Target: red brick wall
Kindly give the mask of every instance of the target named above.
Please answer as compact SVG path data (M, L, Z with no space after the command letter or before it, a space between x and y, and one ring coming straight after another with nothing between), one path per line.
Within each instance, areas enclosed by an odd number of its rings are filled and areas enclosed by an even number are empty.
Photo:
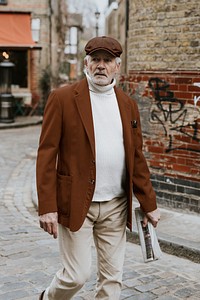
M120 84L125 91L137 101L141 116L141 122L144 140L144 151L151 173L151 179L157 195L158 203L167 206L186 209L200 213L200 87L193 85L200 82L200 62L199 57L200 45L199 40L200 32L199 21L200 1L193 0L189 1L185 0L177 1L172 0L164 1L128 1L129 5L127 19L128 23L127 46L127 56L126 75L121 77Z
M199 198L200 192L200 87L193 85L200 82L200 72L191 72L181 71L177 72L161 71L130 71L129 76L121 76L119 84L129 95L137 101L140 111L144 145L144 151L151 173L151 179L157 195L157 200L160 205L192 211L200 213L200 203ZM150 81L155 90L150 87ZM157 86L160 90L156 90L156 81Z
M152 172L174 177L192 180L196 181L200 181L200 87L193 85L200 82L200 72L188 72L184 71L169 73L171 72L161 72L157 71L149 72L135 71L130 71L129 76L121 76L120 85L127 91L129 95L137 100L140 109L144 138L144 150L150 167ZM156 95L149 86L149 82L151 78L158 78L159 83L162 90ZM159 80L164 80L168 85L168 87L163 87L164 83ZM194 99L199 100L198 100L195 106Z

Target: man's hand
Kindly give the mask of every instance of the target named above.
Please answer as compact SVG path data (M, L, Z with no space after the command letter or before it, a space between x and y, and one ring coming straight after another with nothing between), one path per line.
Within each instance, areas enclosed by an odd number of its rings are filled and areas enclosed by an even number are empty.
M151 222L154 227L156 227L158 222L160 219L160 213L159 209L157 209L151 212L146 213L143 219L143 226L145 227L147 225L148 221Z
M57 213L58 212L52 212L54 213L50 213L44 214L39 216L40 227L44 229L44 231L48 232L51 236L52 234L55 239L57 238L57 227L58 223L57 218L58 220Z

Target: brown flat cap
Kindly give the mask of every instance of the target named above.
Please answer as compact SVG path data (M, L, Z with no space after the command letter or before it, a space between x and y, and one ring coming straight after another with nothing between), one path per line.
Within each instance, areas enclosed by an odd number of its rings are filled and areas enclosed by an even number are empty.
M123 51L121 46L119 42L113 38L105 36L100 36L102 37L96 37L89 40L85 47L85 51L87 55L89 55L94 52L98 50L104 50L116 57L120 57L120 56Z

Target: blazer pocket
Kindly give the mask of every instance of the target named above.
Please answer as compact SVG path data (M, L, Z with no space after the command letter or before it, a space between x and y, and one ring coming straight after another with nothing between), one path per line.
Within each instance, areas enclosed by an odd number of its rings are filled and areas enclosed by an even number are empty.
M70 213L71 192L72 178L71 176L61 175L62 174L57 174L57 201L58 211L63 214L68 216Z

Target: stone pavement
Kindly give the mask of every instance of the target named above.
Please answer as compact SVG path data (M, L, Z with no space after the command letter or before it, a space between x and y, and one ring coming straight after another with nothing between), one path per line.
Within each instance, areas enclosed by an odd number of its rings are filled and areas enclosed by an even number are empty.
M35 206L32 200L35 196L35 161L40 129L39 125L30 127L0 130L0 212L0 300L10 300L14 299L29 300L37 300L40 292L49 284L54 274L60 266L57 243L54 239L39 228ZM200 291L200 265L189 260L164 253L161 259L154 262L144 263L142 257L140 246L127 241L127 246L124 273L123 287L121 299L143 299L147 300L154 299L166 300L181 299L199 299ZM199 215L188 215L162 209L163 216L158 229L158 234L165 240L169 239L169 245L173 239L175 243L183 242L182 248L191 244L198 248L199 238ZM87 300L94 299L95 273L95 263L94 263L91 277L80 292L74 299L78 300L83 299ZM191 222L195 227L194 234L187 233ZM95 252L93 248L94 262L96 259Z
M43 117L41 116L25 116L27 117L22 116L18 116L17 118L16 116L14 122L10 123L0 123L0 130L2 129L19 128L30 126L35 126L33 125L41 124L42 122Z

